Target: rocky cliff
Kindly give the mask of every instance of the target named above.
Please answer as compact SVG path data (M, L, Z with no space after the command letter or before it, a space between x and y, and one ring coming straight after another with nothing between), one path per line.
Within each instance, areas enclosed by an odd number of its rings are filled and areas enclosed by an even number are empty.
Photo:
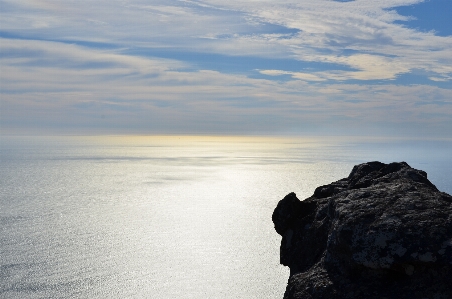
M290 193L279 202L272 217L277 233L282 236L280 251L280 263L290 268L290 276L284 298L399 298L452 298L452 196L439 191L428 179L424 171L413 169L406 162L386 164L379 162L369 162L355 166L348 177L324 186L318 187L312 196L300 202L294 193Z

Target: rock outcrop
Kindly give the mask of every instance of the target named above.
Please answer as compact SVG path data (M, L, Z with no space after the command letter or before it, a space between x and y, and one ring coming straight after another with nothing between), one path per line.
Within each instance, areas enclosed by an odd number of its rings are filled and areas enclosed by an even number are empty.
M385 164L380 162L369 162L355 166L348 177L324 186L318 187L312 196L300 202L294 193L290 193L278 203L272 217L277 233L282 236L280 251L280 263L290 268L290 276L284 298L330 298L432 298L452 298L452 196L439 191L428 179L424 171L413 169L406 162Z

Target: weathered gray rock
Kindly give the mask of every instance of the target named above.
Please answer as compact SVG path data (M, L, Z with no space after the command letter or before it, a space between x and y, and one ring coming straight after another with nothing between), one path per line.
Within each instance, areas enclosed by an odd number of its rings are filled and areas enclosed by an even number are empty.
M452 196L439 191L428 179L424 171L413 169L406 162L386 164L379 162L370 162L355 166L348 177L316 189L314 195L300 202L294 193L289 194L279 202L272 216L276 231L282 236L280 251L280 263L290 267L290 277L284 298L411 298L452 298Z

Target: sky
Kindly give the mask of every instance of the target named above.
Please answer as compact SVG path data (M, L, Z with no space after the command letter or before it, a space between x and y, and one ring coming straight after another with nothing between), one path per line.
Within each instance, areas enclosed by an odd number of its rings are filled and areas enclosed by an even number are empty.
M186 0L95 0L0 0L0 134L199 134L222 135L328 135L403 136L418 138L452 138L452 0L358 0L352 1L314 0L282 1L256 0L204 1Z

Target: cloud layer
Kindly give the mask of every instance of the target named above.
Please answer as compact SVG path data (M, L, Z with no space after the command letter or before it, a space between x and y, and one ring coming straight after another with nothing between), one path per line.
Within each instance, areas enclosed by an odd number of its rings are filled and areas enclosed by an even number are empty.
M334 1L131 1L16 1L1 1L0 79L2 131L26 131L34 128L62 132L260 134L324 133L329 134L404 134L452 137L452 37L421 31L403 24L410 17L397 14L396 7L418 4L418 0L395 0L338 2Z

